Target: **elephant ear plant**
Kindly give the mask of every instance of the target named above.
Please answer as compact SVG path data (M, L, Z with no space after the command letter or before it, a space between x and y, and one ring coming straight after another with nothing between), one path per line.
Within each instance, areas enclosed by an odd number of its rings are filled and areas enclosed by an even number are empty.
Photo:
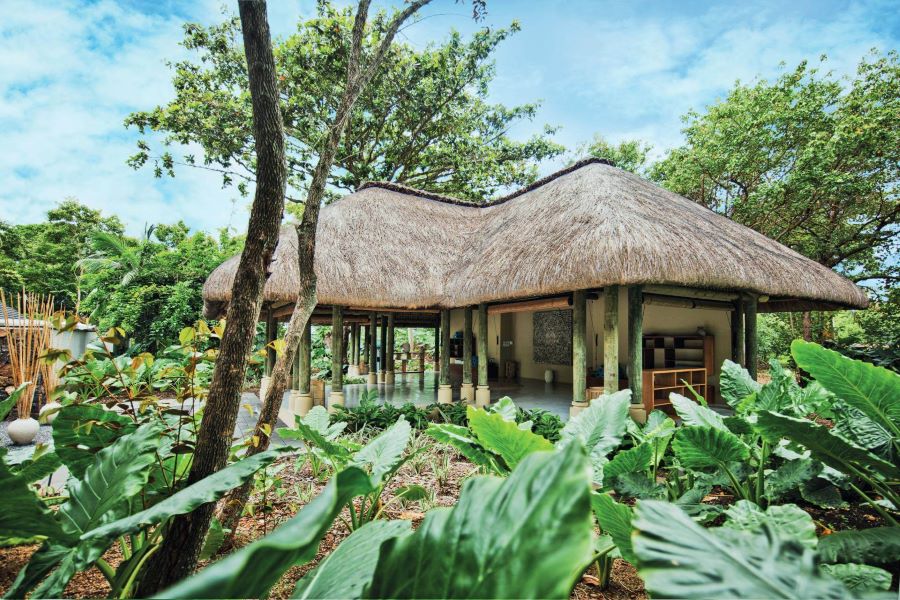
M299 580L293 598L568 598L575 584L592 559L593 548L590 511L590 467L582 445L571 444L560 450L532 453L521 460L508 478L485 476L468 478L454 507L432 509L414 533L405 521L373 521L357 529L314 569ZM263 597L290 567L306 563L316 555L318 544L351 497L365 493L371 486L369 474L352 465L336 474L319 496L271 534L239 550L161 594L165 598Z
M900 541L900 528L883 528L870 530L874 535L863 532L836 533L817 540L813 521L805 511L793 505L774 506L764 510L749 501L740 501L726 511L726 519L722 527L706 529L700 526L675 505L656 501L639 501L631 517L633 549L638 570L653 596L677 598L710 597L735 598L860 598L870 593L888 591L892 579L891 572L864 562L874 556L876 565L895 559Z
M21 597L30 592L33 597L61 597L68 582L76 572L96 566L110 583L112 597L126 597L131 595L147 557L156 551L167 521L173 516L190 512L200 505L217 500L231 489L247 480L259 469L277 458L282 451L272 451L235 463L201 481L172 493L166 486L151 487L151 478L160 474L156 469L162 460L161 447L172 446L164 434L164 421L150 419L97 451L91 461L85 461L81 453L68 453L60 457L72 474L68 487L68 498L56 512L49 512L43 502L28 487L28 478L0 463L0 485L11 494L10 501L0 517L0 539L40 539L42 544L19 574L7 593L8 597ZM124 560L115 569L101 557L118 539ZM79 412L83 407L71 406L62 408L57 424L73 422L68 413ZM155 489L154 503L145 509L142 496L149 489ZM102 422L92 427L86 420L79 431L102 429ZM67 436L79 435L70 431Z
M323 407L316 407L303 419L297 419L295 429L280 429L278 433L284 437L302 440L308 448L311 456L318 457L328 463L336 473L352 466L367 472L369 476L369 486L358 504L354 503L352 496L348 501L350 519L348 525L351 530L379 517L385 508L381 498L383 491L394 475L413 455L406 453L412 431L408 422L402 417L361 448L356 449L344 444L338 436L345 423L328 425L327 413ZM392 501L422 499L426 494L426 490L417 484L399 489Z

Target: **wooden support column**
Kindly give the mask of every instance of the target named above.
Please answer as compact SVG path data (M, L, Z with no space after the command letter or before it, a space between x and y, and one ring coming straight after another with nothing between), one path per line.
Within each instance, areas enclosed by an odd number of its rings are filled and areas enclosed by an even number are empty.
M387 366L385 374L385 384L394 384L395 378L395 317L393 313L389 313L387 319L387 342L386 347Z
M463 349L463 378L460 393L461 402L472 405L475 401L475 391L472 379L472 346L473 308L470 306L464 308Z
M758 359L757 313L757 297L754 295L748 295L745 300L745 353L746 367L751 376L756 379L757 375Z
M308 321L299 343L294 366L293 388L290 394L289 404L292 413L296 416L304 417L313 406L314 400L311 391L311 322Z
M586 293L583 289L573 293L572 334L572 392L572 404L570 408L570 417L574 416L589 405L586 399L586 377L587 373L586 354L586 346L585 342L587 321L586 314Z
M368 348L368 359L367 363L368 375L367 383L370 385L377 385L377 314L373 311L370 315L369 336L367 340Z
M745 317L745 309L743 299L739 299L734 304L735 308L732 314L732 325L734 345L732 351L733 361L739 365L746 366L745 354L746 350Z
M619 285L605 287L604 295L604 394L611 394L618 391L619 377L618 353L619 347Z
M487 306L484 302L478 305L478 328L476 337L477 349L478 379L478 386L476 392L475 402L477 407L484 407L490 404L490 394L488 382L488 323Z
M276 357L275 349L269 345L277 339L278 323L272 312L271 307L265 311L265 341L266 347L265 356L264 373L260 381L259 394L260 399L265 398L271 379L271 374L274 368Z
M382 315L380 321L380 351L379 358L378 383L385 383L385 375L387 368L387 324L388 320L386 315Z
M335 406L344 404L343 388L343 360L344 356L343 341L343 311L341 306L336 305L332 307L332 387L329 399L329 411L333 411Z
M440 351L441 345L440 330L439 326L434 329L435 344L434 347L434 370L438 372L440 371Z
M643 364L643 286L637 285L628 287L628 341L629 363L629 384L632 394L630 411L632 418L641 423L646 422L646 411L643 407L642 402Z
M447 404L452 403L452 389L450 383L449 355L450 345L450 311L444 308L441 312L440 343L440 362L441 366L438 393L438 403L442 403Z
M361 374L366 374L367 372L369 361L368 357L370 344L368 340L368 335L369 327L366 325L360 325L360 334L361 352L360 356Z

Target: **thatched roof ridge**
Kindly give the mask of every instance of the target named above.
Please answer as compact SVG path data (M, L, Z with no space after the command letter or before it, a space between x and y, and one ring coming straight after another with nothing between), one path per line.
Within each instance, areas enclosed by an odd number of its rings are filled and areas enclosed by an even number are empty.
M752 292L780 299L825 307L866 307L865 292L833 271L748 228L639 177L595 159L583 161L513 194L479 205L393 184L373 183L321 210L316 259L319 303L376 308L454 307L550 295L617 284L657 284L716 290ZM292 302L297 296L296 231L288 225L282 231L264 296L268 302ZM234 257L213 271L203 288L210 313L228 299L238 257Z

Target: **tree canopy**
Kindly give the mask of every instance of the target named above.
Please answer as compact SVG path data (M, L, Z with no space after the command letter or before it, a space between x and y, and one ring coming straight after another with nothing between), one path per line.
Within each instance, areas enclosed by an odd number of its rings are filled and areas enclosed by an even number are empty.
M900 65L896 51L886 55L870 54L859 63L855 77L845 81L804 62L773 82L759 81L751 85L737 84L724 100L710 106L704 114L693 111L685 115L685 143L652 167L651 176L666 187L777 240L828 267L837 269L853 280L878 288L890 287L900 275L898 228L900 217L897 186L900 181Z
M511 138L508 131L515 124L536 118L537 102L511 107L489 102L488 91L496 72L491 57L497 46L520 28L516 22L506 29L480 29L469 39L454 31L442 44L431 44L420 50L407 43L393 43L382 67L360 97L339 148L329 184L335 191L352 191L365 180L386 180L465 198L481 199L503 188L528 184L538 176L537 162L562 154L563 148L550 139L556 128L545 126L542 133L520 142ZM251 107L238 18L214 26L186 25L184 45L197 53L195 59L172 63L175 96L168 104L130 115L125 122L145 135L130 162L135 167L152 164L157 175L173 174L179 162L222 171L224 185L236 184L243 193L253 178L255 156L251 127ZM295 33L274 43L287 144L290 196L298 196L310 178L318 146L340 99L352 26L352 11L320 3L317 16L300 22ZM386 14L379 13L364 42L367 52L378 45ZM178 145L199 144L204 151L201 159L189 153L177 157ZM163 152L151 149L150 132L162 134Z

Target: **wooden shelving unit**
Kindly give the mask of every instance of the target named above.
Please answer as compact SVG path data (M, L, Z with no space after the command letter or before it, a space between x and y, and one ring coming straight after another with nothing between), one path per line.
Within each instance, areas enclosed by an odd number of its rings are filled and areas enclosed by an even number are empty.
M657 335L644 335L643 340L643 364L645 369L662 369L703 367L712 373L714 356L714 336L684 335L673 335L659 334Z
M678 368L644 369L643 374L643 384L642 388L644 408L648 413L655 409L664 411L670 414L675 414L668 396L674 392L689 398L694 399L687 384L704 397L708 397L707 370L703 366L695 368Z

